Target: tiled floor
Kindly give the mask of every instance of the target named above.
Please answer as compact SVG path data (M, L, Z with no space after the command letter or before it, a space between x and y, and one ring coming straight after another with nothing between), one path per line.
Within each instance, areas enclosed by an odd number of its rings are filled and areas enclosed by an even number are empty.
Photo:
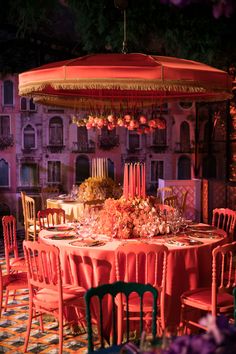
M0 321L0 353L9 353L14 354L23 353L23 347L27 323L28 313L28 307L27 305L28 295L22 295L16 299L22 303L22 307L10 308L7 312L3 312ZM29 353L47 353L54 354L58 353L58 337L56 333L51 330L56 327L56 322L53 322L48 316L45 320L45 333L41 332L36 321L34 323L31 332L28 350ZM64 338L63 353L87 353L87 334L83 331L80 332L82 333L74 335L67 332ZM3 239L0 237L0 262L3 267L4 265L4 256ZM20 252L23 238L23 235L18 235Z

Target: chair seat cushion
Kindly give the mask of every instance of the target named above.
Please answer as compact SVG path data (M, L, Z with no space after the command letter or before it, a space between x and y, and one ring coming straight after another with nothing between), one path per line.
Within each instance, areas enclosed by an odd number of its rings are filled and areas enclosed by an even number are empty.
M15 258L11 258L10 261L10 266L15 269L18 270L25 271L26 269L26 265L24 257L19 257Z
M49 289L45 289L43 288L38 291L34 296L34 303L38 306L47 309L57 309L59 304L59 295L57 291L55 290ZM71 292L67 291L63 292L63 301L64 305L69 305L67 306L74 304L78 305L81 304L81 298L83 301L84 290L82 287L80 293L78 289L77 293L76 291Z
M34 225L30 225L28 228L28 229L30 232L34 232ZM40 227L37 223L36 225L36 232L39 232L40 231Z
M135 293L131 293L133 294L130 294L128 303L129 307L129 311L134 312L140 312L140 296ZM145 295L143 303L143 310L146 312L151 312L153 308L153 296L149 294L145 294ZM125 310L126 308L126 300L124 296L123 298L123 304ZM115 302L118 303L119 300Z
M201 288L190 291L184 292L181 297L182 303L184 303L190 306L198 308L199 307L203 308L205 307L209 310L211 309L212 297L211 288ZM234 302L233 297L231 294L225 293L220 293L218 294L217 295L217 307L220 308L218 307L224 308L233 307Z
M23 273L17 273L4 275L3 278L3 288L8 288L8 290L20 288L19 289L29 288L28 287L27 273L25 272L21 272Z

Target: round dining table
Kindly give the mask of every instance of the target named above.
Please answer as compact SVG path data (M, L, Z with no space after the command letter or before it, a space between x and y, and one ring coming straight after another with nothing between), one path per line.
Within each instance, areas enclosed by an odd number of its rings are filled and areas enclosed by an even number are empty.
M64 284L82 285L85 289L103 284L115 282L116 280L115 253L117 248L124 242L140 243L145 242L149 242L152 244L164 244L168 247L169 251L167 262L166 296L165 307L165 314L167 326L174 328L179 324L181 304L180 299L182 293L187 290L190 290L211 285L212 268L211 259L211 252L216 246L227 242L226 233L222 230L214 228L214 232L209 232L211 228L200 224L196 226L195 233L193 232L191 238L170 235L166 236L159 236L148 239L132 239L128 240L120 239L111 239L105 235L90 234L88 226L80 229L73 229L69 223L62 230L59 226L53 229L40 231L38 241L52 245L56 245L60 250L61 264Z
M69 222L73 222L74 220L78 220L84 213L84 203L82 202L70 199L67 199L69 200L57 198L59 199L47 199L46 204L48 209L49 208L60 208L64 210L65 212L66 220Z

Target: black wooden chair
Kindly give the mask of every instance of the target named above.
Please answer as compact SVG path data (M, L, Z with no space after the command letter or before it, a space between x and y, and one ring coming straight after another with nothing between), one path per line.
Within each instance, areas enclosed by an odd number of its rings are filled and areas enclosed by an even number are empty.
M132 282L128 283L120 281L111 284L107 284L92 288L91 288L85 293L86 313L88 337L88 353L103 351L105 347L105 341L106 337L103 319L104 319L104 306L103 300L108 301L107 295L111 297L111 313L105 315L111 316L112 324L111 331L112 347L109 347L111 351L113 347L122 343L117 343L117 323L121 320L126 322L125 343L130 341L130 322L132 319L129 310L129 299L131 294L136 293L140 299L140 322L139 320L140 333L144 332L143 331L144 316L143 309L143 297L147 292L150 297L152 295L153 303L151 332L153 341L155 339L157 331L157 304L158 292L156 288L149 284L134 283ZM98 332L99 342L96 346L96 351L95 348L92 327L91 305L93 301L91 301L93 297L98 298L92 300L97 300L96 305L99 305L98 315L99 319L98 326ZM126 300L126 309L125 313L118 310L123 308L123 304ZM120 302L121 306L118 306Z

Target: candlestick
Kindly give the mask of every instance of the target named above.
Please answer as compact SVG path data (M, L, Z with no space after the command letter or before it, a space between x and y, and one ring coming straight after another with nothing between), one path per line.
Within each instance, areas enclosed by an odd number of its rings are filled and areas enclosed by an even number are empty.
M129 164L125 163L124 168L124 174L123 189L123 194L126 199L128 198L128 192L129 194L128 187L128 165Z

